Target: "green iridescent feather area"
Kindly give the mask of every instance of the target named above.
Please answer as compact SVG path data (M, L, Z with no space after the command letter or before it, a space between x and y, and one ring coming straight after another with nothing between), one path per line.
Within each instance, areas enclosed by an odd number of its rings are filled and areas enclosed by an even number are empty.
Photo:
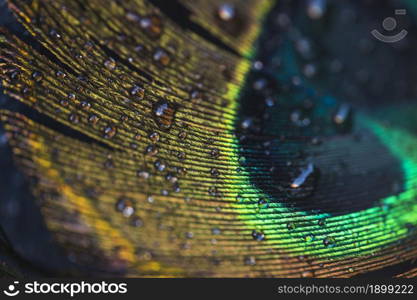
M377 12L395 11L394 3L318 0L300 1L238 0L226 1L177 1L139 0L73 1L8 0L8 8L24 27L4 26L0 33L0 75L7 100L0 111L6 160L14 162L7 174L22 173L27 195L9 196L4 188L0 212L6 215L0 241L7 263L20 272L60 276L203 277L350 277L362 274L384 274L403 277L415 277L417 207L417 129L414 118L417 74L414 69L417 46L415 9L411 0L400 2L408 10L403 24L410 31L405 40L389 46L373 38L369 29L380 21ZM30 250L13 237L13 223L24 215L18 209L23 206L39 216L40 230L50 246L51 262L44 262L35 254L41 246ZM13 214L8 209L13 201L16 208Z

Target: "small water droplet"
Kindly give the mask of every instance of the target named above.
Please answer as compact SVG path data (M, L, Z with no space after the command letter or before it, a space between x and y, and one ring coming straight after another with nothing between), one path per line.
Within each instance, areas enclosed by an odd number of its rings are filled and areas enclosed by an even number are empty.
M219 170L216 168L211 168L210 172L211 176L216 177L218 177L220 174Z
M141 87L137 85L134 85L130 91L130 95L134 96L140 100L142 100L143 99L145 94L145 90Z
M210 152L211 157L216 158L218 158L220 155L220 151L217 149L212 149Z
M104 138L109 139L113 138L116 134L117 132L117 128L113 126L107 126L106 128L105 126L104 133Z
M296 224L294 222L291 222L287 223L287 229L290 230L294 230L296 228Z
M184 140L187 138L187 132L183 131L180 131L178 135L179 139Z
M220 5L217 12L220 19L224 21L231 21L235 16L235 8L232 4L226 3Z
M79 123L79 119L78 115L77 115L73 113L72 112L69 116L69 120L70 122L75 124Z
M61 38L61 36L57 30L55 29L51 29L49 32L49 36L53 38L53 39L57 39Z
M252 266L256 265L256 260L254 256L248 256L250 257L246 257L244 260L244 264L247 265Z
M34 80L36 82L41 82L43 79L43 75L42 73L38 71L34 71L31 76Z
M150 138L152 142L156 143L160 140L160 136L159 133L155 132L154 132L150 134L149 137Z
M107 69L112 71L113 70L116 68L116 61L112 58L110 58L104 62L104 65Z
M326 224L326 219L320 219L318 220L318 224L320 227L324 227Z
M159 160L155 161L154 165L156 170L162 172L167 168L165 167L167 167L165 163Z
M61 78L65 78L67 76L65 72L61 71L57 71L56 74L57 77Z
M130 224L134 227L142 227L144 223L142 219L137 216L133 216L130 222Z
M170 103L164 100L163 100L156 102L153 107L153 111L155 119L155 120L159 126L163 129L170 129L173 124L175 116L176 110L173 104Z
M258 241L262 241L265 240L265 236L264 233L259 231L253 230L252 232L252 236L254 240Z
M150 145L148 146L147 146L145 150L145 154L152 156L154 156L159 153L157 146L155 145Z
M159 65L164 67L168 66L171 61L171 59L168 53L164 50L159 48L154 53L153 58Z
M213 228L212 230L212 234L215 235L220 235L221 234L221 230L218 228Z
M154 38L158 38L162 33L163 28L162 25L162 21L160 17L156 15L150 15L152 16L143 17L140 21L140 27L150 36Z
M88 119L89 123L90 123L94 125L98 123L99 119L99 117L95 115L90 115Z
M86 101L82 101L80 104L81 108L88 111L89 109L90 111L91 105L92 104Z
M328 237L330 236L326 237L323 241L324 246L327 248L332 248L336 246L336 240L332 237Z
M132 216L135 211L133 204L133 203L134 202L129 199L123 198L121 198L117 201L116 206L116 210L122 213L124 215L122 216L128 217Z
M144 179L148 179L150 177L150 173L146 171L142 170L138 170L140 171L137 171L137 176Z

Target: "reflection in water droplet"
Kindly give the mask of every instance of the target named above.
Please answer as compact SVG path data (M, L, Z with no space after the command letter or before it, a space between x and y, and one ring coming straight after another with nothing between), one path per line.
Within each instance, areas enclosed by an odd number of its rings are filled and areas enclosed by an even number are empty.
M162 21L160 17L156 15L152 15L150 16L144 17L140 20L139 24L142 29L150 36L153 38L158 38L162 33L163 28L162 25Z
M135 217L132 217L130 224L135 227L142 227L144 223L142 219L137 216L133 216Z
M116 127L112 126L107 126L104 130L104 138L109 139L113 138L116 135L117 131Z
M340 125L344 123L345 123L346 119L347 119L350 112L350 106L346 104L342 104L344 105L341 105L334 117L333 119L336 124Z
M301 170L301 174L292 182L290 186L295 189L300 187L306 180L314 171L314 165L311 163L309 163L307 167Z

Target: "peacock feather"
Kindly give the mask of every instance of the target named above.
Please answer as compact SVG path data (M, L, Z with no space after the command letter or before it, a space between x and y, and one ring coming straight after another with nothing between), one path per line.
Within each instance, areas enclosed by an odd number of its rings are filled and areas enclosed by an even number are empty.
M0 32L0 76L6 97L1 106L2 142L1 238L1 260L6 262L4 273L49 274L63 276L202 277L344 277L381 272L389 276L416 277L417 239L417 146L415 69L417 45L416 17L417 9L414 1L360 1L184 0L167 1L151 0L70 0L8 0L1 10L12 12L21 25L5 23ZM369 29L380 22L378 12L390 14L399 6L407 9L408 37L402 41L388 45L373 38Z

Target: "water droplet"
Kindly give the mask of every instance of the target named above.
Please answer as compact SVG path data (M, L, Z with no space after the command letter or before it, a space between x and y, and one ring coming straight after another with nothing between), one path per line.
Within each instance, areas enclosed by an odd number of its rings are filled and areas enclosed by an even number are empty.
M91 105L92 104L86 101L82 101L80 104L81 108L88 111L89 109L90 111Z
M130 91L130 95L137 97L140 101L141 100L143 99L145 94L145 90L141 87L137 85L134 85Z
M168 173L165 178L166 178L166 180L173 184L177 183L178 179L179 178L175 176L171 173Z
M191 232L187 232L186 231L185 236L187 239L192 239L194 236L195 235Z
M235 16L235 7L231 4L226 3L220 5L217 12L220 19L224 21L228 21L232 20Z
M113 138L116 134L117 132L117 128L113 126L107 126L104 130L104 138L109 139Z
M154 155L158 154L158 148L154 145L151 145L147 146L145 150L145 154L152 156L156 156Z
M67 76L66 73L65 73L61 71L57 71L56 74L57 77L61 78L65 78Z
M130 222L131 225L135 227L142 227L144 223L142 219L137 216L136 216L132 217L132 218Z
M43 79L43 75L42 73L38 71L34 71L31 76L34 80L36 82L41 82Z
M218 228L213 228L212 230L212 234L215 235L220 235L221 234L221 230Z
M336 246L336 240L332 237L326 237L323 241L324 246L328 248L332 248Z
M139 134L135 134L134 138L136 141L140 141L142 137L141 134L137 133Z
M217 149L212 149L210 152L211 157L216 158L218 158L220 155L220 151Z
M290 119L293 124L299 127L306 127L310 125L311 124L311 120L307 117L303 116L303 113L299 110L295 110L295 111L291 113Z
M139 15L136 14L136 13L129 11L126 14L126 19L132 22L138 22L140 19Z
M69 104L68 100L64 99L62 99L61 98L60 103L63 107L67 107Z
M79 119L78 115L77 115L73 113L72 112L69 116L69 120L70 122L75 124L79 123Z
M89 123L90 123L94 125L98 123L99 119L99 117L95 115L90 115L88 119Z
M211 176L216 177L218 177L220 174L217 168L211 168L210 172Z
M108 69L112 71L113 70L116 68L116 61L112 58L110 58L104 62L104 66Z
M254 230L252 232L252 236L254 240L258 241L262 241L265 240L265 236L264 233Z
M247 257L244 260L244 264L247 265L252 266L256 265L256 261L255 257L251 256Z
M179 139L184 140L187 138L187 132L183 131L180 131L178 135Z
M164 67L168 66L171 60L171 59L168 53L164 50L159 48L154 53L153 58L159 65Z
M262 70L264 66L262 62L258 60L254 62L253 65L253 69L257 71L258 71Z
M156 143L160 140L160 136L159 133L155 132L154 132L150 134L149 137L150 138L152 142Z
M156 102L153 107L153 111L155 119L155 120L159 126L163 129L170 129L173 124L176 111L173 104L170 103L164 100L163 100Z
M129 217L132 216L135 211L133 204L133 201L129 200L131 199L122 198L118 200L116 204L116 210L122 213L125 217Z
M76 99L76 95L73 93L69 93L67 96L67 97L69 100L74 101Z
M214 186L213 186L209 188L208 191L209 195L213 196L217 196L218 191L216 187Z
M61 36L56 29L51 29L49 32L49 37L50 35L53 39L57 39L61 38Z
M154 203L154 197L152 196L148 196L147 198L147 202L150 203Z

